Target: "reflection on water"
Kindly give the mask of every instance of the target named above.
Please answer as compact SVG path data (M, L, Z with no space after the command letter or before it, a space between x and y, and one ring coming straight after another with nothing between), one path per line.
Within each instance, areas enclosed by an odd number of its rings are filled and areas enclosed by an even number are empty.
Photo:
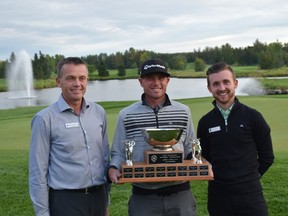
M85 97L90 101L96 102L107 101L120 101L139 100L143 91L137 79L130 79L126 80L119 80L97 81L89 82ZM206 97L211 96L206 86L206 79L183 79L171 78L167 90L168 95L172 99L180 99L189 98ZM7 92L0 93L0 109L6 109L24 106L45 106L51 104L57 100L61 92L61 88L51 88L49 89L35 90L36 97L30 98L9 99L9 96ZM252 78L239 78L239 83L236 92L237 95L257 95L265 93L258 81Z

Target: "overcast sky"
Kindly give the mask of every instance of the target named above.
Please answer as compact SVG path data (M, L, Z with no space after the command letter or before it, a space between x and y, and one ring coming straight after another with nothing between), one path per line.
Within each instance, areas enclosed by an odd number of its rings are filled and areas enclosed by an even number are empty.
M82 1L76 0L0 0L0 60L9 59L11 52L17 53L22 50L26 50L32 59L40 50L43 54L55 55L60 54L67 56L84 56L92 54L123 52L131 47L140 50L146 50L164 53L170 53L192 51L196 49L219 46L228 43L233 47L244 47L252 45L257 38L264 43L278 42L288 43L288 0L282 0L174 0L86 0Z

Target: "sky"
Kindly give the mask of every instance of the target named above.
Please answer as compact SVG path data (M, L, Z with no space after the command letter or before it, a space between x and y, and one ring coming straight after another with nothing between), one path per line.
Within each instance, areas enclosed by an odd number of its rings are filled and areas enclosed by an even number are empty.
M198 49L202 50L206 47L212 47L221 46L228 43L234 48L252 46L256 39L267 44L278 41L284 44L288 42L288 0L282 0L196 0L84 0L0 0L0 60L8 60L12 52L16 54L25 49L32 59L35 53L41 52L52 56L59 54L67 56L84 56L105 53L110 54L118 52L124 52L132 47L137 50L145 50L163 53L192 52Z

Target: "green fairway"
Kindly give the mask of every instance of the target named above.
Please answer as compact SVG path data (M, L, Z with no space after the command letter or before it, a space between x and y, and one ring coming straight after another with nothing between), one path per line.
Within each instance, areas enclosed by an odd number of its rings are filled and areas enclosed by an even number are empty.
M30 134L30 124L32 116L43 107L29 107L7 110L0 110L0 135L1 139L0 146L0 176L0 216L26 216L34 215L28 192L28 161ZM288 139L287 126L288 113L287 109L288 105L288 95L268 96L243 96L239 97L240 101L260 111L267 121L271 128L274 150L276 158L274 163L267 173L263 176L262 181L264 192L269 208L269 215L274 216L282 216L287 215L288 209L288 187L285 182L288 177L287 155L288 151L286 144ZM127 216L127 205L131 190L131 184L125 184L121 185L112 185L111 194L110 216ZM191 110L194 125L196 130L198 121L202 115L212 109L212 97L206 98L184 99L179 101L189 106ZM109 142L112 143L114 131L118 114L121 109L134 102L132 101L124 102L106 102L100 103L105 109L107 113ZM206 208L207 198L207 181L192 181L191 186L197 201L198 215L203 216L208 215Z

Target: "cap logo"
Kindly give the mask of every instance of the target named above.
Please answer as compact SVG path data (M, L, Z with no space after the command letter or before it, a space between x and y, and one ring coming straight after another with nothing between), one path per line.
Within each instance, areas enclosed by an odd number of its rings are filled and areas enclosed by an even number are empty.
M146 70L150 68L158 67L164 69L165 69L165 66L157 64L155 65L156 64L153 64L149 65L145 65L143 69Z

